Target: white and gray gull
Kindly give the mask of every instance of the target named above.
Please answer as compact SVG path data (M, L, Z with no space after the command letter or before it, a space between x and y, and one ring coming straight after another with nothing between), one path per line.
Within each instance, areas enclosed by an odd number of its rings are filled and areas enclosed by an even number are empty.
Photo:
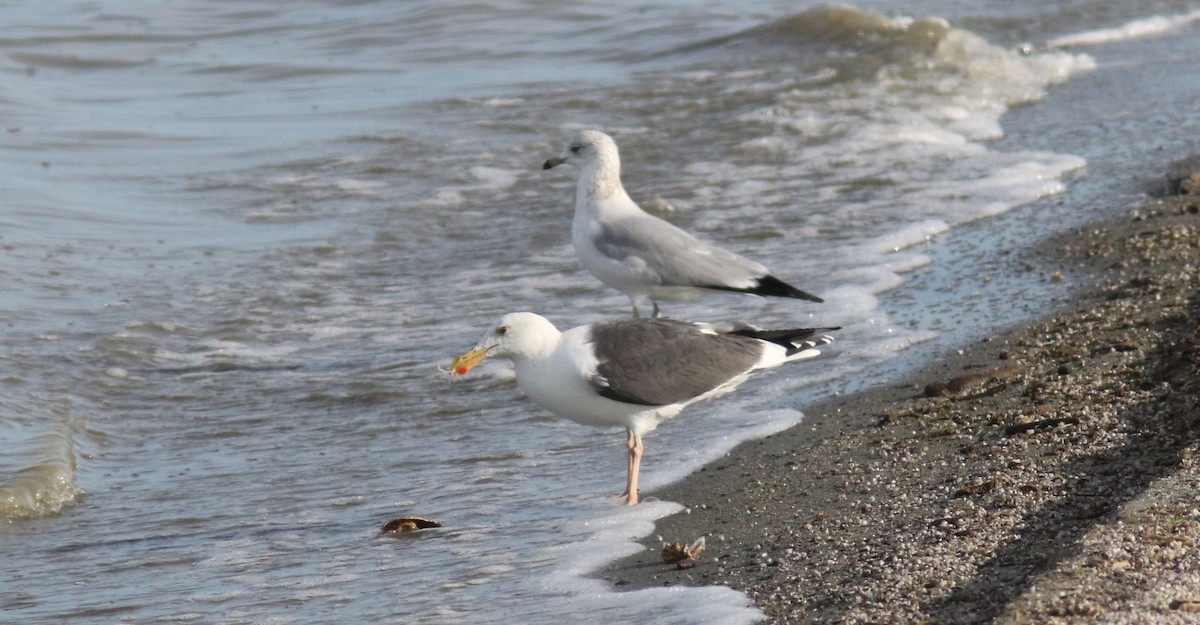
M550 412L585 425L625 427L627 434L628 466L625 499L629 505L638 503L638 479L643 449L642 436L664 421L679 414L687 405L731 391L756 371L819 355L819 347L833 341L820 333L840 328L765 330L734 323L704 324L665 319L628 319L582 326L561 332L546 318L529 312L508 313L471 349L453 361L451 374L461 376L489 356L512 360L519 386L530 398Z
M634 316L638 316L639 306L650 300L653 304L653 316L659 316L658 300L691 300L716 291L737 292L766 296L789 297L822 303L821 298L792 286L771 275L763 265L699 240L671 223L645 212L628 196L621 183L619 151L612 138L599 131L582 131L574 136L562 155L545 161L543 169L550 169L566 162L579 168L571 239L581 263L603 283L626 294L632 302Z

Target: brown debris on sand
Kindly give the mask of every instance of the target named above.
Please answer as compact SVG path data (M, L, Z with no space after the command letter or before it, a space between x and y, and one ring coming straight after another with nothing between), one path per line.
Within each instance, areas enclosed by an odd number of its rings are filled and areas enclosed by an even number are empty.
M679 570L696 566L701 553L706 547L706 538L702 536L685 546L680 543L664 543L660 555L662 562L666 564L674 564Z
M1025 372L1026 368L1023 364L1016 362L1007 362L999 366L986 371L963 374L952 378L946 382L932 382L926 385L924 392L926 397L937 397L954 394L959 394L971 389L993 382L1004 382L1016 378Z

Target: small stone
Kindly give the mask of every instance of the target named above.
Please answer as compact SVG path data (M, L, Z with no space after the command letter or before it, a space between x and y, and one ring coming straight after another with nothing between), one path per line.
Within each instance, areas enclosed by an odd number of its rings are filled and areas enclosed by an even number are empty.
M955 494L958 497L974 496L986 493L994 489L997 485L996 480L988 480L980 483L960 488Z
M1200 194L1200 173L1195 173L1180 182L1179 189L1181 195L1193 195Z
M1200 612L1200 598L1174 599L1169 605L1170 609L1187 612Z

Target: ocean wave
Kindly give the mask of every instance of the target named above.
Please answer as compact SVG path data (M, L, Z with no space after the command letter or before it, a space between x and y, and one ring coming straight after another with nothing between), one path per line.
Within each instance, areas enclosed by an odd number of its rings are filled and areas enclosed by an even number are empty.
M907 17L889 17L876 13L847 6L830 5L816 7L729 35L708 40L679 48L676 52L692 52L716 48L780 47L796 49L815 47L837 47L850 50L884 52L901 49L929 50L952 29L945 20L938 18L915 19Z
M75 482L76 470L76 457L73 430L67 425L60 425L46 433L35 437L29 441L27 454L34 463L17 471L0 482L0 520L15 520L41 518L57 514L77 501L84 492Z

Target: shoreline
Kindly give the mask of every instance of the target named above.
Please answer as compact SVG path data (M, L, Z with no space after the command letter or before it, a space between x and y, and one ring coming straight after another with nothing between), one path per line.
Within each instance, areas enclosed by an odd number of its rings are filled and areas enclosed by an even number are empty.
M1080 278L1069 303L1041 319L963 346L897 383L804 406L805 419L793 429L743 445L680 482L654 492L653 496L682 503L686 511L660 520L644 550L595 574L621 590L680 585L725 585L744 592L766 613L768 623L938 622L955 623L1183 622L1200 614L1200 329L1200 159L1192 156L1171 168L1168 195L1148 199L1140 210L1057 235L1031 250L1040 265ZM703 535L708 545L695 568L679 569L660 562L662 541L688 543Z

